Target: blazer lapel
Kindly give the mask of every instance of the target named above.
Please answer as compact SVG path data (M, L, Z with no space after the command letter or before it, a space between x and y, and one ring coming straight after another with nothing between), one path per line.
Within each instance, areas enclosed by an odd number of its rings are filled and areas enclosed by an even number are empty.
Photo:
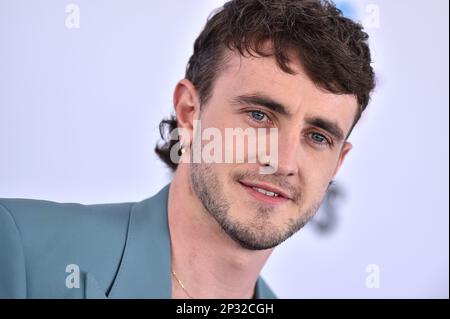
M105 299L107 298L105 293L98 283L94 276L90 273L86 273L85 278L85 298L88 299Z
M92 274L87 272L85 279L85 297L97 299L102 298L130 298L143 299L147 298L172 299L171 278L171 251L167 207L170 183L152 197L139 203L134 204L131 211L126 242L122 259L115 279L108 294L103 291ZM270 299L276 297L261 277L258 277L255 289L255 299Z
M266 283L262 277L260 276L257 281L256 283L254 299L274 299L278 298L276 296Z
M172 297L171 282L170 238L169 233L167 207L170 183L153 197L133 205L130 216L128 232L123 257L115 280L108 295L108 298L160 298L169 299Z

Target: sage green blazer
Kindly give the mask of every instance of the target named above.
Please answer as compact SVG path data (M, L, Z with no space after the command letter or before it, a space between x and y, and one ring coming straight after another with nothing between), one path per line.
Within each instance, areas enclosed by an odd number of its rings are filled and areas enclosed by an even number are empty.
M170 243L167 213L167 205L169 184L152 197L137 203L103 204L96 205L66 204L39 200L19 199L0 199L0 298L152 298L167 299L171 298L171 268ZM262 299L270 299L276 297L263 280L259 278L256 285L255 298Z

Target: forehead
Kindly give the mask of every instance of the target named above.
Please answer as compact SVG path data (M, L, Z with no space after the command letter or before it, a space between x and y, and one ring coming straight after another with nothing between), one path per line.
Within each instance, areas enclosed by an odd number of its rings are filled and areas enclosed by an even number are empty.
M280 69L274 57L262 57L242 56L235 52L230 51L226 58L226 66L217 77L213 95L222 98L229 99L239 95L260 93L269 96L284 105L290 113L299 116L321 116L338 122L345 131L350 130L357 112L357 100L354 95L334 94L326 91L315 84L308 76L299 62L292 62L289 66L294 70L296 74L289 74Z

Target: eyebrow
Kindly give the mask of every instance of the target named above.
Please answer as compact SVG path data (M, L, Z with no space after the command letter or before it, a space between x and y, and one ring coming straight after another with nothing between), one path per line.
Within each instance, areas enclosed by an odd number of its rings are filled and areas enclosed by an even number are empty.
M339 142L343 140L344 140L344 135L343 131L337 123L333 121L319 117L309 117L304 121L308 124L322 129L333 135L338 141Z
M265 107L275 112L285 116L291 116L291 114L284 105L265 95L258 93L250 94L237 96L232 99L232 104L236 104L257 105Z
M264 94L260 93L254 93L252 94L246 94L237 96L232 99L232 103L234 104L257 105L265 107L275 112L288 117L292 115L288 110L283 104ZM344 140L344 134L338 123L318 116L314 116L312 117L307 117L305 121L308 124L322 129L335 137L338 142Z

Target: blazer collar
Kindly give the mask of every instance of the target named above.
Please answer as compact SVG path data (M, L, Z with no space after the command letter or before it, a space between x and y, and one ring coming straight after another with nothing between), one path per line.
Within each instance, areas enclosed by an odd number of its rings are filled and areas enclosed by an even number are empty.
M101 290L95 278L91 273L87 273L85 279L85 298L105 298L172 299L171 250L167 207L170 184L168 184L155 195L148 199L133 205L130 214L127 237L121 262L115 279L107 296L105 292ZM263 280L259 278L256 284L255 299L266 298L272 298L272 293Z
M167 185L154 196L146 200L135 204L132 209L130 216L127 239L121 264L116 277L109 294L108 298L160 298L167 299L171 298L171 272L170 241L167 208L168 196L170 184Z

